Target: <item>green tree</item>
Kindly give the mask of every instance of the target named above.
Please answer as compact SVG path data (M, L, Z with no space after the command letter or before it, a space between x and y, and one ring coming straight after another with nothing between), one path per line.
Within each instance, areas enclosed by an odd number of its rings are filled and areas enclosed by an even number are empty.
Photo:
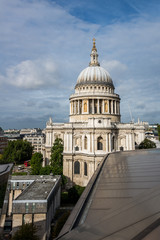
M156 148L156 144L152 141L146 138L140 143L139 148L139 149L143 149Z
M9 141L8 144L8 145L4 150L3 157L2 159L3 163L15 162L16 164L23 163L25 161L30 159L32 155L33 149L32 145L29 142L21 140L17 140L13 141Z
M24 224L21 226L20 227L16 232L11 239L12 240L29 240L27 239L32 240L39 240L39 237L35 234L37 233L37 229L36 226L31 223L27 223L25 224Z
M61 166L63 166L63 154L62 156L63 150L63 142L61 138L56 138L52 148L51 151L51 166L55 167L54 166L56 165Z
M75 204L78 200L83 192L85 188L86 187L82 187L78 185L76 185L74 186L68 190L68 198L70 202L71 203Z
M46 166L41 168L39 174L42 175L50 175L50 174L52 171L52 166L48 165Z
M51 163L52 171L53 175L61 175L62 180L62 184L63 186L67 183L67 179L63 174L63 142L61 138L56 138L52 148L51 151Z
M37 152L35 153L34 153L31 159L31 174L34 175L39 175L40 173L41 167L42 169L43 155L41 153Z
M159 139L160 142L160 124L157 124L157 128Z

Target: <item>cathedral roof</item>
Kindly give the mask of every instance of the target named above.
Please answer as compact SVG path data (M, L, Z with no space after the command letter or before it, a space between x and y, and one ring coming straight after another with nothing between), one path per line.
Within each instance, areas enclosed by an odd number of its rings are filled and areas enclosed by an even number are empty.
M81 72L78 77L76 87L81 86L79 85L94 84L98 84L110 86L114 88L114 86L111 78L110 75L104 68L100 67L100 65L98 61L98 55L97 50L95 44L95 39L93 39L93 47L90 56L91 56L91 60L88 67L81 71Z

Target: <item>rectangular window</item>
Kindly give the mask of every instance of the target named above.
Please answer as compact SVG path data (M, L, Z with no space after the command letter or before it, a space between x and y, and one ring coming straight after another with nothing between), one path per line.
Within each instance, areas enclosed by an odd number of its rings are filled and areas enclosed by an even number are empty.
M29 203L26 203L25 206L25 212L28 213L29 205Z
M13 189L15 189L15 182L13 182Z
M32 203L32 211L34 214L35 210L35 203Z

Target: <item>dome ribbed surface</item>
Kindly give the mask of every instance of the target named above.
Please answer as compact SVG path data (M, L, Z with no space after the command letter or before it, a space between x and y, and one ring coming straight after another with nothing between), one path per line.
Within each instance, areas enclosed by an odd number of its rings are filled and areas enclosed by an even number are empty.
M86 68L79 74L77 81L77 85L90 84L100 84L109 85L114 87L112 80L108 72L103 68L99 66L90 66Z

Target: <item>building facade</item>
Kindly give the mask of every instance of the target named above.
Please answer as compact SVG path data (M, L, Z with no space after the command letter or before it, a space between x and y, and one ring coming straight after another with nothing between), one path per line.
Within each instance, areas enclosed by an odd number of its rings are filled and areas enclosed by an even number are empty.
M9 146L8 145L8 138L4 136L0 136L0 153L1 155L4 151L5 147Z
M105 154L113 151L128 150L134 150L136 144L139 144L144 138L144 125L141 123L131 123L125 124L121 123L120 106L120 99L119 95L115 93L115 88L110 75L104 68L100 67L97 50L95 44L95 39L93 39L93 47L90 55L91 59L88 67L86 68L79 74L75 88L75 93L70 96L70 110L69 123L59 124L53 122L51 118L49 120L46 125L45 133L46 135L45 152L44 156L46 160L50 160L51 148L56 138L61 137L64 143L63 162L63 167L64 175L67 176L71 183L74 183L85 187Z
M23 137L23 140L25 140L31 143L33 147L34 147L33 152L34 153L38 152L43 154L44 150L44 142L45 138L44 135L25 135L27 136Z
M7 208L6 219L7 222L8 218L11 223L12 229L12 236L17 231L19 227L26 223L34 223L38 229L37 234L41 240L45 240L49 239L50 235L51 227L51 223L55 214L56 210L60 205L61 185L61 176L51 176L47 175L45 176L29 175L27 176L13 176L9 181L9 186L8 184L9 192L9 199Z

